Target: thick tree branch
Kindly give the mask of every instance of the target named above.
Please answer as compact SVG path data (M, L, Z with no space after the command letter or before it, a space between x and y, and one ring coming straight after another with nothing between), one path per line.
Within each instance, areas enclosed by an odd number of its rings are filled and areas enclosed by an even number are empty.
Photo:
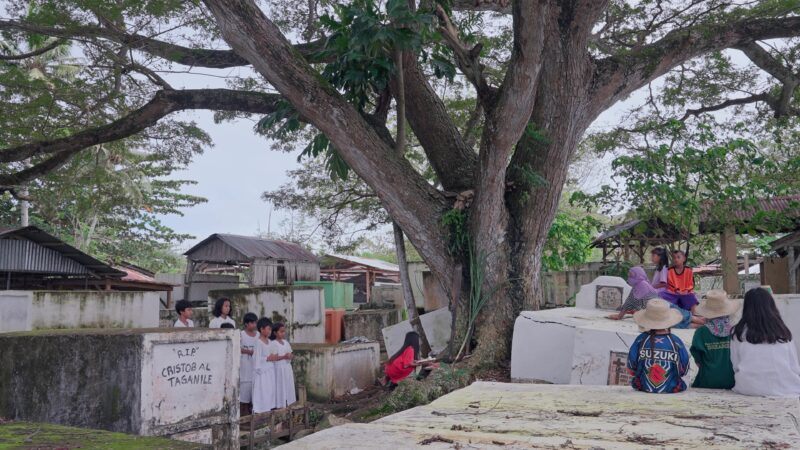
M446 198L416 172L404 155L398 155L362 116L302 58L274 24L263 13L253 0L203 0L214 16L225 40L240 55L248 60L258 72L288 100L301 115L329 138L345 161L375 192L393 219L398 222L409 238L430 265L446 292L450 293L453 262L446 248L447 238L438 218L447 207Z
M432 167L445 190L453 192L460 192L471 188L473 182L476 156L471 147L465 143L458 129L452 121L444 104L431 86L413 54L406 52L404 56L404 73L407 119L415 135L421 144ZM397 92L396 80L392 80L392 91Z
M595 117L601 112L649 82L663 75L681 63L706 53L729 48L735 48L756 40L790 37L800 35L800 17L787 17L785 18L750 19L717 24L703 24L672 31L656 42L642 47L626 55L609 57L596 62L596 69L592 86L592 115Z
M795 91L800 84L800 77L791 70L782 64L767 51L755 42L750 42L738 47L754 64L781 82L781 93L778 100L770 103L774 110L776 117L781 117L788 114L791 101L794 97Z
M277 94L238 91L226 89L196 89L194 90L160 90L147 104L112 123L83 131L70 136L46 141L35 142L15 147L0 150L0 161L5 163L24 160L36 156L80 151L91 146L128 137L153 125L160 119L173 112L190 109L202 109L245 112L267 114L276 110L281 97Z
M482 44L477 44L471 48L467 47L461 40L457 29L450 20L443 8L439 5L436 5L436 12L440 25L439 29L445 41L452 50L455 56L457 66L475 88L479 99L487 109L494 103L497 89L489 85L483 72L484 67L479 60L479 56L482 49Z
M715 105L706 106L694 109L688 109L680 120L683 121L692 116L697 116L705 113L717 111L733 106L749 104L760 102L766 102L772 104L774 101L770 95L765 93L740 98L730 99Z
M211 68L226 68L250 65L247 61L239 56L233 50L221 50L192 48L163 41L139 34L131 34L105 27L85 25L78 25L62 27L49 27L37 24L8 20L0 20L0 30L5 29L58 37L65 39L105 39L128 46L133 49L142 51L169 61L188 66ZM307 58L313 60L315 54L321 50L325 43L324 38L310 42L296 45L295 49Z
M489 11L507 14L511 14L511 6L512 0L452 0L452 9L460 11Z

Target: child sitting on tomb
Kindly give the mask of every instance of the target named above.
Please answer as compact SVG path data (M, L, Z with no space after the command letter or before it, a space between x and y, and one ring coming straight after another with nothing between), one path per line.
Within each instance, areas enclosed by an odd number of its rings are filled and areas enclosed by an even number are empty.
M272 324L270 320L266 318L260 318L257 323L257 327L259 334L259 338L255 346L253 358L254 362L253 392L252 401L252 405L253 413L261 413L270 411L276 407L276 378L275 361L278 359L276 351L269 338L272 332Z
M731 389L734 385L734 374L730 356L730 346L733 324L730 316L739 309L740 304L729 299L726 292L722 290L712 290L707 293L705 300L697 306L696 312L707 320L704 326L700 327L694 334L690 350L699 370L691 387L718 389Z
M240 401L240 415L243 416L249 415L252 411L253 384L254 374L254 350L259 339L256 325L259 318L253 313L246 313L243 319L244 328L241 332L240 339L241 354L240 359L240 372L239 381L240 389L239 393Z
M673 251L673 266L668 270L667 290L660 294L661 298L686 310L694 312L694 309L698 303L694 290L693 272L691 268L685 266L686 260L686 254L680 250Z
M660 293L667 290L669 263L667 250L662 247L657 247L651 250L651 261L655 266L654 273L650 284Z
M629 351L627 367L632 377L631 386L637 390L650 393L675 393L686 390L686 385L682 378L688 372L689 356L682 341L670 332L670 328L681 322L683 318L681 314L677 309L671 308L667 301L660 299L651 299L645 309L634 313L634 320L644 332L637 337Z
M607 317L614 320L621 320L628 314L633 314L638 311L645 309L649 300L659 298L659 292L651 285L643 268L638 265L629 269L627 282L632 287L631 291L623 305L620 308L619 313ZM672 306L681 313L683 320L674 328L695 328L701 325L702 319L693 316L690 312L673 305Z
M792 334L782 319L771 294L763 288L750 289L745 295L742 317L733 330L730 349L735 381L733 391L744 395L786 397L800 397L800 365L797 352L792 339Z
M277 359L275 363L276 381L276 407L282 408L297 402L296 395L294 377L291 362L293 355L291 346L286 339L286 326L282 323L278 322L273 325L272 334L271 338L273 347L276 351Z
M176 303L175 307L178 318L175 322L173 326L177 328L182 327L187 328L194 327L194 323L191 319L192 314L192 310L191 303L186 300L181 300Z

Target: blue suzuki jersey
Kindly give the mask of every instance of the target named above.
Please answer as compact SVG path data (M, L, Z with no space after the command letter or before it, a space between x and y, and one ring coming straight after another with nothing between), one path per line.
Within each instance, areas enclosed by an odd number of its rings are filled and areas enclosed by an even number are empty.
M689 355L682 341L676 336L671 334L653 335L642 333L636 339L629 350L627 366L632 376L632 386L639 391L654 393L672 393L684 391L687 387L681 377L687 373L689 362Z

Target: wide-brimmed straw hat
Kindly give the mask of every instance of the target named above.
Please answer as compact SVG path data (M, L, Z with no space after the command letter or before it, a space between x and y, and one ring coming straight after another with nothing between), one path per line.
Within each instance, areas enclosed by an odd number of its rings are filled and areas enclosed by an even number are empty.
M706 298L696 307L695 312L696 314L706 318L711 319L720 317L729 316L737 312L741 306L741 304L728 298L727 293L723 290L711 290L706 294Z
M683 320L683 316L678 310L671 308L670 303L662 299L652 299L647 304L646 309L635 312L633 318L642 330L658 330L670 328L678 324Z

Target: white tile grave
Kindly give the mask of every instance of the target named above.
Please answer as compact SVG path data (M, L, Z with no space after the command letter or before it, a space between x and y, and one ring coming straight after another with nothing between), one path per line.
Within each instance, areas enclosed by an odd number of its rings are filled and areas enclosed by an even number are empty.
M420 321L428 339L433 352L440 352L445 348L449 341L451 332L452 315L448 308L446 307L424 314L420 315ZM400 349L407 333L413 330L409 320L384 328L382 331L387 354L392 355Z
M539 311L523 311L515 322L512 344L511 367L511 378L516 381L543 381L559 384L612 385L629 385L626 367L628 349L640 332L630 316L622 321L611 320L606 317L615 312L630 292L630 288L624 280L618 277L600 276L591 283L582 286L576 297L576 306ZM673 333L680 337L688 349L694 333L691 329L673 329ZM696 366L692 360L690 371L685 379L688 385L696 374Z

